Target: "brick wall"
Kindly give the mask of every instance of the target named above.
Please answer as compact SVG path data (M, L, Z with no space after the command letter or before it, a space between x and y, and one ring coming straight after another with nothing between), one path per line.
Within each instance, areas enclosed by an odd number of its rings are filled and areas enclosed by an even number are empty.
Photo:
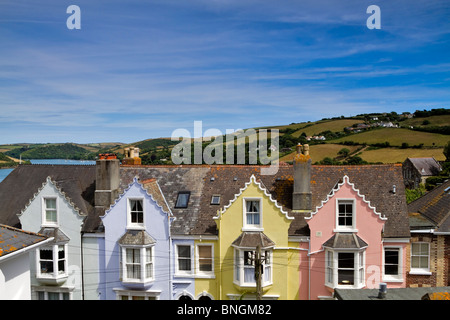
M424 234L420 235L415 235L411 237L411 243L418 242L425 242L430 244L430 269L431 275L420 275L410 274L411 260L411 246L408 247L407 252L407 259L406 263L407 279L406 283L407 287L430 287L445 286L449 285L449 268L450 240L448 236L439 236L428 234Z

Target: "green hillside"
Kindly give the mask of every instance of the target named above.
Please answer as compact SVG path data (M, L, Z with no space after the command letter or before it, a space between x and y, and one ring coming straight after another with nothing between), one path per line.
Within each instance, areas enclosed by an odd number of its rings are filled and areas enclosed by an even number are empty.
M387 142L392 146L396 146L400 147L403 143L407 143L410 146L417 146L421 144L426 147L442 147L450 140L450 136L441 134L417 131L401 128L380 128L353 134L333 140L333 143L338 143L346 141L352 141L359 144L369 144L369 145Z
M4 153L7 155L14 158L31 159L60 159L87 160L91 160L95 159L96 155L95 153L89 151L85 148L73 144L68 143L64 144L35 145L28 146L15 148Z

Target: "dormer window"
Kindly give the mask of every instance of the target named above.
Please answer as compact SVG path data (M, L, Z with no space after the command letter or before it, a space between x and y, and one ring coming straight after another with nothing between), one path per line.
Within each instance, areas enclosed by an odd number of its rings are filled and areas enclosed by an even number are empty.
M261 199L251 199L247 198L245 199L244 200L244 229L262 229L262 224Z
M175 208L187 208L188 206L189 199L190 195L190 192L188 191L182 191L178 193L178 194L176 203Z
M42 219L43 223L41 224L48 226L56 226L58 222L57 205L57 198L53 197L48 197L50 198L43 198L43 212Z
M143 199L128 199L128 227L131 228L140 228L144 227L144 216L143 203Z

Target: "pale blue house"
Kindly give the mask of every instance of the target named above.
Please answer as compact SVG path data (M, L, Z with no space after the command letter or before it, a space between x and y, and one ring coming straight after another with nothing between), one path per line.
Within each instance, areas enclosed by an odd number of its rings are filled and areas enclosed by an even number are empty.
M158 300L170 300L172 296L172 250L170 234L170 225L173 220L172 214L156 179L150 179L142 181L135 178L132 182L116 200L114 204L100 217L104 228L104 237L100 238L100 298L108 300L125 300L129 299Z

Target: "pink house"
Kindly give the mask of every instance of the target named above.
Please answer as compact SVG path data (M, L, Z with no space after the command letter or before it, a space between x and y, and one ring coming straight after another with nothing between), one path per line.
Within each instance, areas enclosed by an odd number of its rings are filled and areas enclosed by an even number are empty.
M300 259L300 282L299 299L318 299L331 298L335 288L378 289L381 283L386 283L388 288L406 287L406 260L409 241L403 186L392 182L398 178L401 184L401 166L374 166L320 167L314 166L312 171L309 156L300 153L294 161L294 175L293 212L303 213L310 234L306 241L301 242ZM336 181L335 185L329 189L330 183ZM295 200L303 196L304 200Z

